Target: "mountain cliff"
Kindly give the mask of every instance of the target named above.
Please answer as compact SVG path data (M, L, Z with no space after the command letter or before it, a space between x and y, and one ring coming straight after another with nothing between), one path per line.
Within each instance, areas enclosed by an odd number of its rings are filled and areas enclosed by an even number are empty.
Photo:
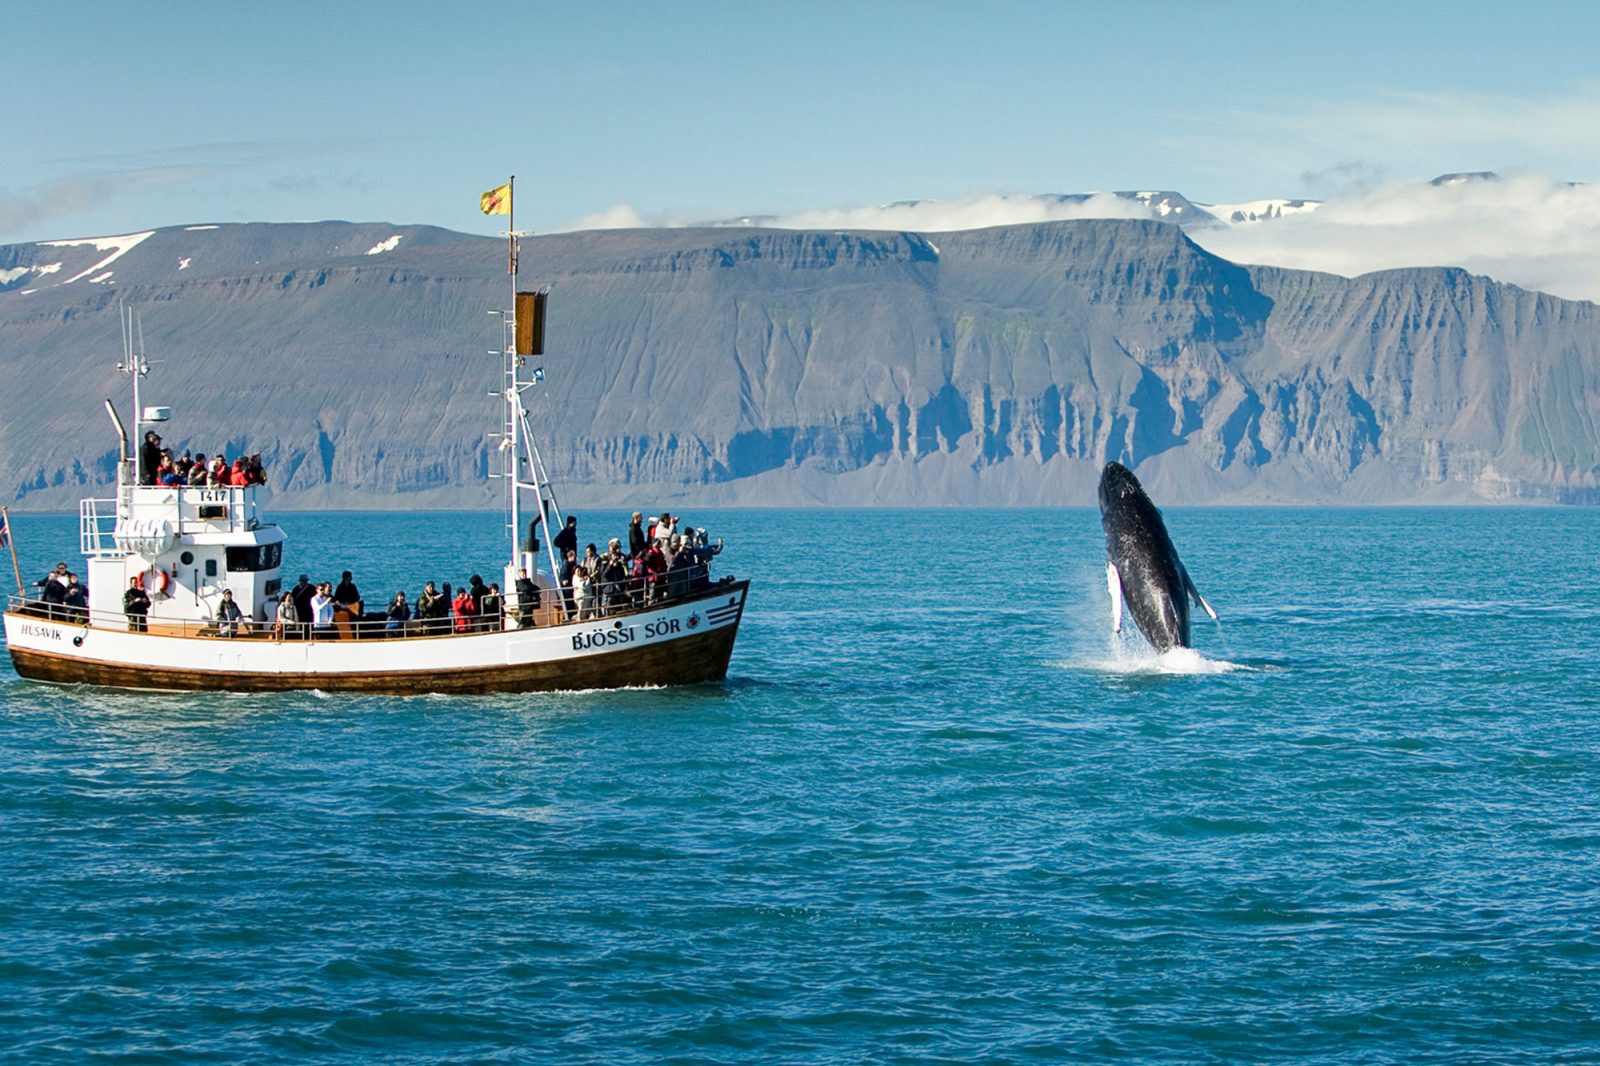
M521 284L552 289L544 390L532 399L547 464L571 503L1090 504L1100 464L1114 458L1134 467L1161 502L1600 501L1600 384L1595 305L1556 299L1450 269L1397 270L1353 278L1235 264L1202 251L1173 224L1095 219L940 234L733 229L601 231L525 239ZM117 374L119 299L137 309L152 364L145 400L174 407L166 443L202 451L261 451L278 506L476 505L485 499L496 415L498 321L484 312L510 305L504 242L425 227L322 223L173 228L113 239L0 247L0 494L18 508L61 508L111 480L116 441L98 403L108 395L127 413L125 378Z

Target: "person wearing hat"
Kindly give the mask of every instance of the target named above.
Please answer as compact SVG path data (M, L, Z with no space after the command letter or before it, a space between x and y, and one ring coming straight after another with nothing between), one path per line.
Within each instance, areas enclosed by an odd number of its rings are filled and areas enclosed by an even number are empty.
M221 602L217 606L215 618L218 637L234 638L239 633L242 616L242 612L234 600L231 589L223 589Z
M139 484L147 486L156 485L156 475L162 459L161 438L155 431L151 430L146 432L140 452Z
M628 573L627 559L623 556L620 538L613 538L609 541L607 553L600 559L601 603L604 612L626 608L631 602L627 591Z

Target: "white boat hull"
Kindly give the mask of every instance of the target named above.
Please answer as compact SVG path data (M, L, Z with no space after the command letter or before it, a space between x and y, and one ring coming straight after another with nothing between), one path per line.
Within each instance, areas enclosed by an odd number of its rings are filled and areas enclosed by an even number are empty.
M419 636L391 639L279 641L263 635L228 638L137 633L16 613L4 615L6 640L18 675L36 680L142 689L268 691L308 689L389 693L550 691L698 683L725 678L749 583L738 581L714 586L693 597L634 613L544 627L459 635Z

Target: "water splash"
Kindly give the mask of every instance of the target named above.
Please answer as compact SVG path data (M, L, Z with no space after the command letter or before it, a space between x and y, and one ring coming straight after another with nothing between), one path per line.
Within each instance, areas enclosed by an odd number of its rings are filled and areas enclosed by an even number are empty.
M1129 653L1117 646L1109 658L1085 660L1079 667L1099 672L1123 675L1212 675L1251 670L1249 666L1224 660L1208 658L1192 648L1178 648L1159 654L1148 648L1141 653Z

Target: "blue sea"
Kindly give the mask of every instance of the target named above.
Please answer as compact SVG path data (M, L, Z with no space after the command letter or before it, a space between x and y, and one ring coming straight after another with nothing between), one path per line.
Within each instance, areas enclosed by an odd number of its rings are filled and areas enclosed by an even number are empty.
M132 694L31 685L0 666L0 1059L32 1063L571 1062L575 1063L1588 1062L1600 1060L1600 530L1593 510L1169 510L1166 519L1191 574L1222 619L1195 621L1196 653L1159 659L1110 627L1097 513L1064 511L718 511L686 516L727 541L719 571L755 579L727 682L685 689L481 698ZM495 515L286 515L288 574L353 572L369 599L498 570L500 521ZM27 580L76 549L75 516L13 516ZM579 511L585 541L623 534L622 514Z

